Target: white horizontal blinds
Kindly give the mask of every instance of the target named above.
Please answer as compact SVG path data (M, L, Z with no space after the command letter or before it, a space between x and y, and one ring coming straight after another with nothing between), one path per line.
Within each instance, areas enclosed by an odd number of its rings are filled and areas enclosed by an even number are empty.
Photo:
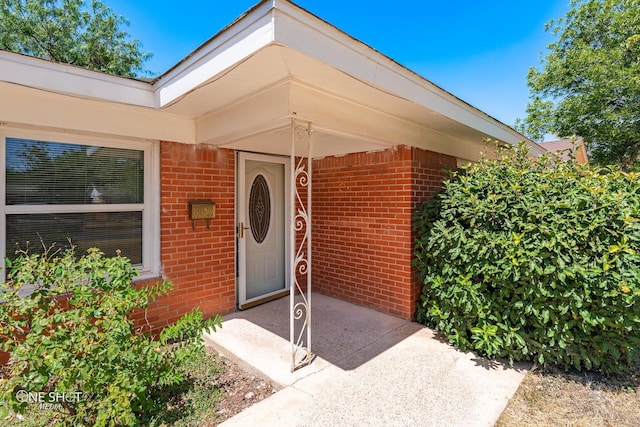
M59 248L67 247L70 241L82 252L91 247L98 247L108 255L114 255L118 249L135 264L142 264L144 192L144 151L138 150L11 138L6 138L6 253L9 258L15 256L16 248L29 248L29 252L38 252L54 243Z
M144 204L144 153L138 150L29 140L13 138L6 138L6 205L24 205L127 204Z
M107 256L115 256L117 250L121 250L122 255L130 258L133 264L142 264L142 212L88 212L84 213L29 214L7 215L7 246L6 253L11 259L15 254L16 250L28 248L30 253L41 251L43 243L47 248L55 243L56 247L67 248L69 238L81 254L91 247L99 247Z

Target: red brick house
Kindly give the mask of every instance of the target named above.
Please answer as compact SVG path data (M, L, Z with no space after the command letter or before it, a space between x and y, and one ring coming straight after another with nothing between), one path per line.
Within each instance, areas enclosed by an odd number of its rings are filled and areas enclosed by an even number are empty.
M59 241L70 235L80 247L98 246L109 254L119 248L139 266L141 281L162 277L175 283L173 293L154 304L147 319L161 327L197 305L205 314L228 313L285 294L300 271L294 264L297 244L310 243L306 260L311 266L310 282L314 290L408 319L412 317L420 288L412 276L412 210L437 190L447 170L479 157L486 136L510 145L524 139L522 135L287 0L263 0L153 82L121 78L7 52L0 52L0 193L0 256L11 255L18 241ZM299 211L298 194L312 225L307 239L296 232L294 220ZM215 202L215 218L190 220L190 201L196 218L212 207L202 201ZM300 161L305 168L298 178L308 176L311 185L303 188L295 174ZM529 140L533 156L545 151Z
M572 156L577 164L585 164L589 163L586 149L582 138L571 139L571 138L544 142L539 145L549 152L559 155L563 160L569 160Z

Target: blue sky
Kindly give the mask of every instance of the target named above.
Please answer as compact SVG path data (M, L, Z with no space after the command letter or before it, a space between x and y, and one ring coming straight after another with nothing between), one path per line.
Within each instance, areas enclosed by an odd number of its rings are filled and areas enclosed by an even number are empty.
M297 0L296 3L467 102L508 125L513 125L517 117L524 117L529 93L526 83L526 75L529 67L539 65L547 44L554 39L543 28L549 20L564 16L568 9L568 0L511 0L457 1L415 0L411 1L317 0ZM162 74L254 4L258 0L103 0L116 13L129 19L130 25L126 30L143 44L143 49L155 55L146 65L150 71Z

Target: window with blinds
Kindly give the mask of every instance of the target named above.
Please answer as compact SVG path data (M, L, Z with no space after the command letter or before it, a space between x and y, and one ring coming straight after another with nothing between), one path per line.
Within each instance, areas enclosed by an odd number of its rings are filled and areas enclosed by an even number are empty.
M42 251L43 247L55 246L64 249L72 243L80 254L90 247L97 247L110 257L118 250L136 265L143 265L143 224L145 205L145 150L67 143L7 137L5 149L5 233L6 256L12 258L16 256L16 249L28 249L30 253Z

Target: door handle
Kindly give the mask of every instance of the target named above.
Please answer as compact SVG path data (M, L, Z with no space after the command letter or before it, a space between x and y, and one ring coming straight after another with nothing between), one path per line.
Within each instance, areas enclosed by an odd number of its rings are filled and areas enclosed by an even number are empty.
M244 227L244 223L242 222L240 222L238 228L239 239L240 238L244 238L244 230L247 230L251 227Z

